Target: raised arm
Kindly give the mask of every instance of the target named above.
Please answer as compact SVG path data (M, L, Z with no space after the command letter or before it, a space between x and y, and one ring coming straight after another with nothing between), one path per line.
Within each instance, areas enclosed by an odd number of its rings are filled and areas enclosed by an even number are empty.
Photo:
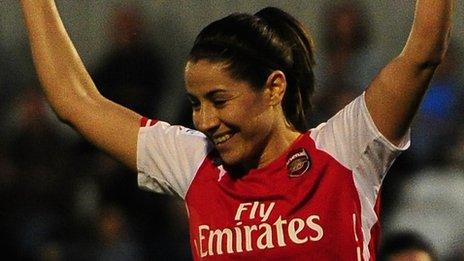
M68 123L95 145L107 152L134 170L136 169L136 153L138 129L140 116L133 112L106 99L99 93L69 38L61 20L55 4L53 0L20 0L29 36L35 66L43 89L51 105L61 120Z
M444 57L448 44L451 26L452 14L454 7L454 0L417 0L414 20L411 32L404 48L400 55L391 61L372 82L366 92L366 103L369 111L377 127L384 136L397 145L408 129L436 69Z

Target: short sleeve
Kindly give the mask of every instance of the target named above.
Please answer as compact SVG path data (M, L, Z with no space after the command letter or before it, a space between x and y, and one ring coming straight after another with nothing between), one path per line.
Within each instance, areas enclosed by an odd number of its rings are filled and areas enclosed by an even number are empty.
M137 159L138 181L139 186L145 189L159 193L172 194L177 195L184 198L191 183L196 173L206 157L211 150L212 146L207 138L203 133L187 128L181 126L173 125L160 121L155 122L147 119L142 119L142 126L139 131L137 146Z
M373 121L369 113L365 103L365 93L363 93L330 119L311 130L311 136L315 142L317 148L325 151L343 165L357 174L362 169L363 175L362 179L365 186L372 187L379 187L385 174L397 156L409 147L410 141L409 130L398 147L396 146L380 133Z
M358 194L361 208L361 221L364 240L363 247L363 256L365 260L369 260L369 243L371 239L371 230L378 221L378 214L375 209L382 182L384 177L391 165L399 154L410 146L410 135L409 130L398 146L395 146L382 135L375 125L369 113L365 103L365 93L354 100L334 116L326 122L311 130L310 134L318 149L324 151L333 157L338 162L351 171L353 180Z

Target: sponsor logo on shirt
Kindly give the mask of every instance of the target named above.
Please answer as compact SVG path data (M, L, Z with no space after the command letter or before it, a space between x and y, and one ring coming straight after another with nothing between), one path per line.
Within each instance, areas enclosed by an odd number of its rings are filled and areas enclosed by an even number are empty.
M308 154L304 148L299 148L299 149L291 151L287 156L287 160L286 164L288 172L289 177L298 177L304 174L309 168L311 164L311 162Z
M324 234L323 228L320 224L320 216L312 214L305 217L294 217L289 219L279 216L271 221L270 218L276 202L264 203L256 201L254 202L241 203L237 208L234 220L236 222L235 226L220 228L215 228L205 224L198 226L198 238L193 241L200 257L247 252L256 250L269 249L280 247L285 247L289 244L304 244L321 240Z

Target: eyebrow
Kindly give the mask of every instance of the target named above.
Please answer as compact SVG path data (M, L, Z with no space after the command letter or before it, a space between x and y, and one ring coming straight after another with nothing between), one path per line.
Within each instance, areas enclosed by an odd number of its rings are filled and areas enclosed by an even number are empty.
M216 90L212 90L206 93L204 96L205 97L208 99L212 99L214 96L215 95L219 93L223 93L227 92L226 90L222 89L214 89ZM196 96L192 94L187 92L187 96L190 98L196 98Z

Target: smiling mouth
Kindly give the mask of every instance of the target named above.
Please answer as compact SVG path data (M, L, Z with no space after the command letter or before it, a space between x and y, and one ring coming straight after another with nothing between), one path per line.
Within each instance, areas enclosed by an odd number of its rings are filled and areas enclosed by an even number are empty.
M213 138L213 141L215 145L218 145L223 143L229 140L234 134L226 134L224 135L223 135Z

